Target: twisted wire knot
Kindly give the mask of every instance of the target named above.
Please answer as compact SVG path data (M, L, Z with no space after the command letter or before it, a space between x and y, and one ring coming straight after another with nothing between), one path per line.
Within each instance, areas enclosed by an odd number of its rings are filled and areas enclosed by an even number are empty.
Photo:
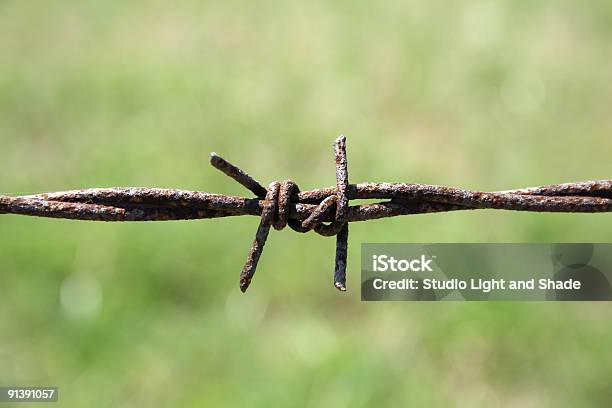
M272 182L268 187L264 200L263 210L261 216L263 222L271 224L277 230L283 230L287 225L296 232L305 233L313 230L320 235L325 236L333 236L339 233L346 222L346 214L348 210L348 200L345 189L341 190L336 188L333 193L324 198L315 208L306 219L302 220L290 219L290 212L291 204L296 204L298 201L299 188L297 184L290 180ZM323 221L334 208L335 212L333 222L326 224Z
M337 186L332 193L322 199L306 218L302 221L290 218L290 205L298 202L299 186L291 180L277 181L270 183L267 189L245 172L213 153L211 157L211 164L257 195L263 202L260 223L240 277L240 287L243 292L248 288L256 270L257 265L263 251L271 225L277 230L282 230L288 225L296 232L304 233L312 230L323 236L337 236L336 265L334 275L334 286L342 291L346 291L346 264L348 240L348 227L347 216L349 205L348 190L349 186L346 153L346 137L342 135L334 142L334 150L336 161L336 172ZM323 222L333 208L336 212L331 223L327 224Z

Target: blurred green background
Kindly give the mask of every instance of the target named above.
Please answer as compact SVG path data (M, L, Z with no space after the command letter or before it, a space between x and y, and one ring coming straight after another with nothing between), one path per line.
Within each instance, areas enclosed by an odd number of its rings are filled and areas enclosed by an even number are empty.
M341 133L347 134L350 180L421 182L488 190L612 177L610 162L612 123L612 3L608 1L344 1L340 2L80 1L2 0L0 6L0 193L14 194L109 186L155 186L245 195L244 189L207 165L209 151L215 151L244 168L263 183L291 177L305 190L335 184L332 141ZM608 407L612 398L612 313L607 303L362 303L359 299L359 254L361 242L610 242L612 215L537 214L483 211L406 217L354 224L351 230L347 295L332 288L334 239L273 230L252 287L245 296L238 291L238 276L258 223L255 217L164 223L94 223L3 215L0 220L0 385L50 384L60 386L60 407L306 406L310 407L433 406Z

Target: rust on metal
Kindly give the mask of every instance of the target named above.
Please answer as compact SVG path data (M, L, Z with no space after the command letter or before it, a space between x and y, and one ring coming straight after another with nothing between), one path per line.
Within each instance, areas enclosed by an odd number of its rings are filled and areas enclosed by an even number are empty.
M249 198L187 190L133 187L96 188L20 196L0 195L0 214L8 214L95 221L158 221L204 219L248 215L259 216L261 220L240 278L240 289L245 292L252 280L271 227L280 230L288 226L296 232L305 233L312 230L323 236L336 236L336 258L333 278L334 286L341 291L346 291L346 271L349 223L405 215L481 209L496 209L518 211L580 213L612 212L612 180L602 180L557 184L493 192L481 192L458 188L412 183L371 183L349 184L345 136L340 136L334 143L336 170L336 186L301 192L296 183L290 180L272 183L266 188L242 170L216 154L211 154L210 163L253 193L256 198ZM356 199L378 199L385 200L378 203L349 206L349 201Z

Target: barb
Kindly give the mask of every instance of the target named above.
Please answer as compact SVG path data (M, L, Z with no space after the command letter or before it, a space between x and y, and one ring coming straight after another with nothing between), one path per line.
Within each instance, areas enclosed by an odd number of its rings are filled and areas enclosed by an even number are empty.
M280 230L288 226L296 232L305 233L312 230L323 236L336 236L336 258L334 274L334 286L341 291L346 291L346 267L349 223L403 215L482 209L496 209L517 211L583 213L612 212L612 180L605 180L558 184L494 192L480 192L457 188L420 184L396 183L371 183L349 184L345 137L341 136L333 143L336 162L336 186L301 192L297 184L289 180L271 183L267 189L241 169L212 152L210 164L254 193L256 198L248 198L186 190L132 187L100 188L19 196L0 195L0 214L8 214L96 221L157 221L203 219L247 215L260 216L261 220L240 278L240 289L244 292L250 285L271 227ZM375 199L388 200L377 203L349 206L349 201L355 199Z

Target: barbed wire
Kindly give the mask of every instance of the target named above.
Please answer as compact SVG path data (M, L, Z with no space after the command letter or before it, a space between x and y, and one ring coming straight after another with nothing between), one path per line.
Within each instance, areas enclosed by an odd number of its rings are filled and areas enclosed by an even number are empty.
M248 215L261 216L260 223L240 277L240 289L246 292L254 275L271 227L280 230L288 226L296 232L305 233L312 230L323 236L336 236L336 257L333 281L336 289L346 291L346 266L349 223L403 215L482 209L493 209L540 212L572 212L591 213L612 211L612 180L603 180L557 184L494 192L480 192L457 188L423 184L403 183L371 183L349 184L345 136L340 136L334 143L337 186L300 192L298 185L290 180L272 182L266 188L242 170L216 154L211 152L210 164L255 194L255 198L249 198L187 190L133 187L97 188L18 196L0 195L0 214L8 214L95 221L156 221L201 219ZM381 199L389 201L349 206L349 201L357 199Z

